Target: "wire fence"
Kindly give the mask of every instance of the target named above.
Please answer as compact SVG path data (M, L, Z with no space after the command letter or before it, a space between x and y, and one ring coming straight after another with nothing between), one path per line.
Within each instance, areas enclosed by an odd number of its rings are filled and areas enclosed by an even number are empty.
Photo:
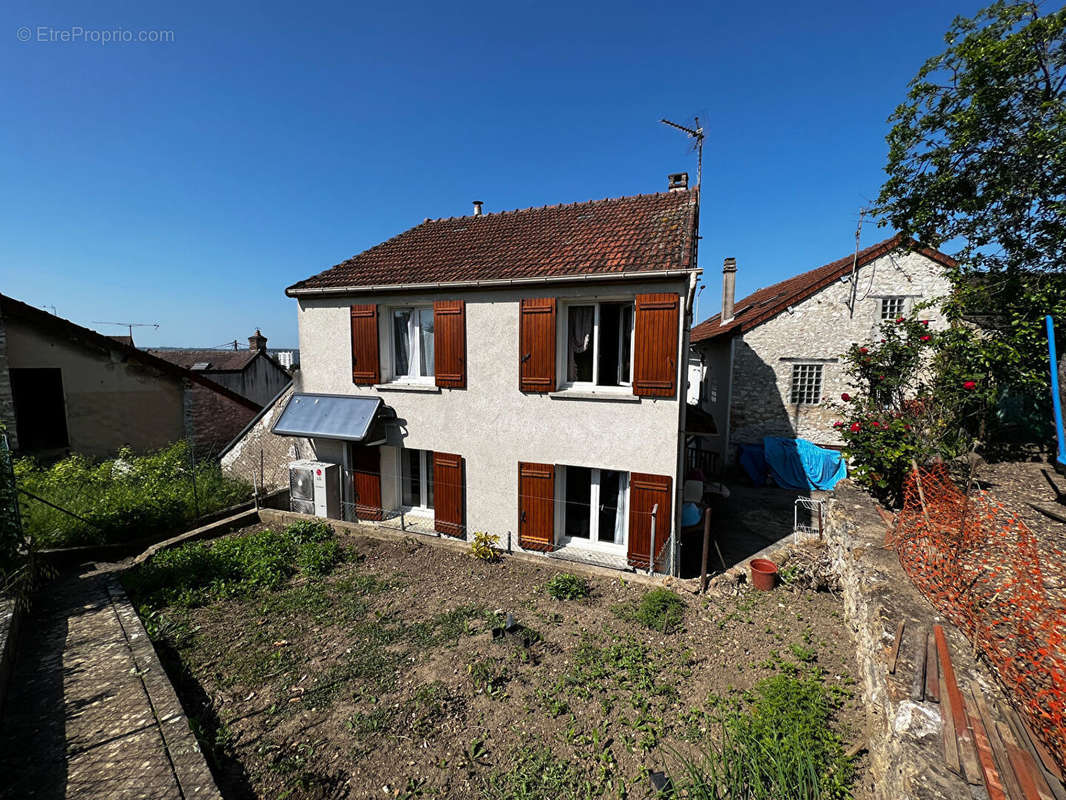
M1040 540L1016 515L985 491L962 492L942 466L912 472L905 485L905 503L896 523L895 544L903 568L926 597L967 635L975 650L983 654L1014 701L1026 715L1032 732L1041 739L1063 768L1066 763L1066 552Z

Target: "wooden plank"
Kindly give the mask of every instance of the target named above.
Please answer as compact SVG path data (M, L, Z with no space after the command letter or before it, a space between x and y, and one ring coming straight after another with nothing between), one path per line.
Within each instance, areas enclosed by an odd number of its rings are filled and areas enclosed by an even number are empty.
M969 691L963 697L965 708L970 724L984 781L985 788L991 800L1008 800L1002 779L996 767L995 760L985 728L981 720L975 704Z
M997 729L1006 747L1010 761L1024 793L1026 800L1033 800L1033 791L1037 800L1054 800L1054 796L1032 754L1018 744L1009 725L997 721Z
M916 669L911 684L911 699L915 702L922 702L924 695L924 691L926 679L926 665L929 647L927 643L929 636L928 631L918 637L915 646L915 661Z
M949 768L958 775L964 775L960 760L959 746L956 733L950 699L946 689L943 674L939 674L940 694L942 701L940 705L940 709L943 726L943 733L945 760Z
M976 705L979 716L990 745L997 769L1006 793L1009 797L1024 800L1020 783L1010 762L1008 754L989 709L987 702L980 691L975 692L972 683L968 690Z
M1002 709L1014 735L1021 747L1029 753L1041 776L1056 800L1066 800L1066 789L1056 775L1048 771L1042 761L1027 726L1014 708L1005 705Z
M961 694L958 688L945 635L942 626L934 625L933 630L937 645L939 668L944 677L947 691L950 697L952 712L954 716L956 732L961 736L969 729Z
M926 677L925 678L925 699L934 702L939 702L940 695L939 662L935 639L932 635L927 635Z
M897 625L895 639L890 651L888 659L888 670L889 674L894 674L900 650L905 623L902 619Z

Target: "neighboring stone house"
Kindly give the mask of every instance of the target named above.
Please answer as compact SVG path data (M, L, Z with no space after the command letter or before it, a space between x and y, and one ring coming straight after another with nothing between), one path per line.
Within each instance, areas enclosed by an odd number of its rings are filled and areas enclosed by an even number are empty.
M484 530L517 548L622 567L647 566L653 528L659 565L666 563L679 516L689 328L697 268L698 197L683 174L672 176L670 192L488 214L429 220L285 291L298 300L301 365L294 389L223 452L223 466L238 474L281 482L286 461L296 455L338 464L342 470L340 515L350 519L424 518L428 530L463 538Z
M699 406L713 416L718 433L699 438L704 463L712 468L735 461L737 444L761 442L764 436L799 437L832 447L843 443L832 424L838 417L832 406L849 387L840 356L852 343L867 342L877 336L881 322L909 314L916 304L946 297L951 288L943 268L954 263L947 255L896 236L818 268L757 291L737 302L733 298L737 264L731 257L724 262L722 312L696 326L691 333L692 349L700 358L704 374ZM936 305L921 315L936 329L946 324Z
M233 349L186 349L164 348L148 350L151 354L199 374L263 406L269 403L291 380L290 374L266 349L267 338L258 330L248 339L249 345L248 350L239 350L235 341Z
M199 375L116 340L0 294L0 419L4 422L13 450L52 458L72 451L95 457L109 456L125 445L137 451L156 449L180 439L190 439L200 454L214 453L236 434L260 409L259 405Z

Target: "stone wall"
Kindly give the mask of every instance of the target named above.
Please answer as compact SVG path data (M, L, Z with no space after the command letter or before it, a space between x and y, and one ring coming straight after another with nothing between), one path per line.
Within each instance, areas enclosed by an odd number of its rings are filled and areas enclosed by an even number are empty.
M255 484L267 490L278 488L287 488L289 484L288 463L293 460L315 458L315 453L310 439L275 435L270 430L295 390L295 382L274 403L266 409L252 427L227 451L221 454L221 464L224 472Z
M730 411L730 445L759 442L765 435L808 438L819 444L838 445L843 443L831 425L839 416L831 404L838 403L841 393L851 389L839 356L853 343L871 342L879 337L881 298L888 295L905 296L908 311L918 303L945 297L951 287L940 266L919 253L889 254L860 269L857 276L858 294L853 315L849 310L851 283L837 282L736 339L733 361L733 381ZM793 366L798 363L816 363L822 366L821 402L816 405L800 405L789 402ZM931 328L943 328L946 324L942 314L934 306L920 316L929 319Z
M0 312L0 423L5 427L11 449L16 449L18 445L15 422L14 405L9 373L8 373L7 338L6 325L1 309Z
M186 381L183 400L184 424L186 436L191 438L198 457L217 453L247 425L257 412L245 405L198 383Z

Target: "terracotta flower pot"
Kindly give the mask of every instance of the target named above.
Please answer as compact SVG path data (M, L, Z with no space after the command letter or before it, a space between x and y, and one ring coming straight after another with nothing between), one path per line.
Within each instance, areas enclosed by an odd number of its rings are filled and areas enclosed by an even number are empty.
M750 563L751 582L756 589L763 591L767 591L773 589L775 585L778 572L775 564L767 559L758 558L752 560Z

